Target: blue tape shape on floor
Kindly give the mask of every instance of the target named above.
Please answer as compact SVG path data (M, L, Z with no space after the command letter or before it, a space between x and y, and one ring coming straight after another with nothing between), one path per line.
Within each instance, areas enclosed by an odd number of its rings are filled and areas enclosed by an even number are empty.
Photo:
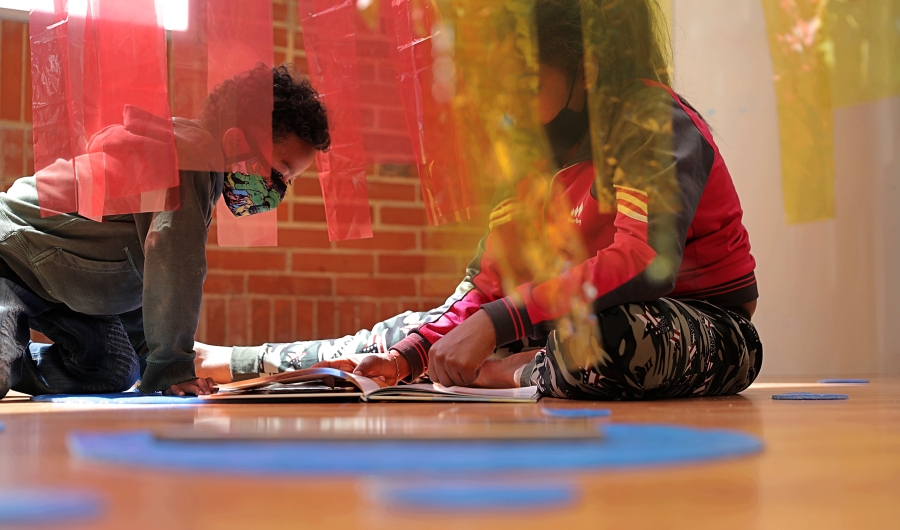
M558 408L542 408L542 413L547 416L559 418L580 419L609 417L611 414L611 410L607 409L580 409Z
M848 400L849 396L845 394L819 394L804 392L796 392L794 393L776 394L772 396L772 400Z
M2 422L0 422L0 432L6 431L5 430L5 424Z
M108 433L71 433L68 438L70 453L83 460L174 470L269 475L332 475L500 472L563 470L578 471L643 467L689 463L730 458L757 453L764 447L761 441L750 435L728 430L704 430L678 426L635 424L613 424L603 427L604 437L596 440L550 441L474 441L465 443L436 441L404 442L230 442L160 441L147 431Z
M818 381L818 383L823 384L868 384L870 380L866 379L823 379Z
M90 493L74 490L50 489L16 489L7 491L0 490L0 525L18 524L34 524L58 522L72 522L77 519L84 519L96 517L104 511L103 503L99 497Z
M447 484L439 482L430 482L389 487L376 495L377 500L393 506L407 510L485 511L528 510L548 509L572 504L578 495L573 485L525 485L513 483L492 483L472 482Z
M49 395L33 396L30 401L44 403L86 404L93 405L99 404L108 405L186 405L208 403L196 397L188 396L183 397L173 396L166 396L159 394L143 395L138 392L125 392L123 393L77 395Z

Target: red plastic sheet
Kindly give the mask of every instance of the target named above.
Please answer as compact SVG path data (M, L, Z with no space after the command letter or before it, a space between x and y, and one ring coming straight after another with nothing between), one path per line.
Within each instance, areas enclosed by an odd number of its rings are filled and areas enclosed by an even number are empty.
M458 86L453 57L453 43L447 29L441 25L438 11L432 0L394 0L384 4L390 11L384 14L389 35L393 35L392 60L406 115L429 221L433 225L470 219L473 213L472 208L478 205L477 196L472 193L470 175L467 165L460 155L461 151L458 142L458 126L453 101Z
M332 144L327 152L317 154L316 160L326 211L329 239L333 241L372 237L372 230L366 182L365 160L361 128L361 116L355 32L356 2L349 0L299 0L303 39L312 82L322 96L327 110Z
M274 56L271 0L192 0L189 5L189 19L187 32L173 32L173 98L176 116L191 119L199 119L209 95L226 80L243 75L259 65L272 69ZM240 127L252 144L257 154L270 163L272 156L271 117L273 96L271 84L265 89L247 96L257 104L238 107L238 100L233 100L231 108L220 107L217 113L220 117L216 141L229 128ZM221 199L216 209L217 242L221 246L277 246L277 212L273 211L245 217L235 217ZM201 169L190 166L185 157L180 169ZM216 169L230 171L230 161L226 160L225 167ZM246 125L238 127L238 121ZM185 150L179 145L179 153Z
M34 161L37 177L36 184L43 215L77 211L75 188L73 129L69 101L70 83L66 16L62 0L56 0L55 12L32 11L30 22L30 32L33 86L33 119Z
M96 0L80 3L55 0L53 14L34 10L31 17L32 62L35 90L33 101L35 120L35 156L38 193L43 215L74 212L99 221L106 215L152 211L177 207L177 201L167 201L167 190L178 186L174 135L168 103L166 45L161 18L153 0L136 0L126 3L115 0Z

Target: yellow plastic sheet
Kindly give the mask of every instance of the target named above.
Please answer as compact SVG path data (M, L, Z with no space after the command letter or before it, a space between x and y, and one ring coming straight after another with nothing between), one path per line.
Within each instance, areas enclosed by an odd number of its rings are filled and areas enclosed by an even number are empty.
M616 200L613 188L614 172L626 169L615 158L608 140L612 126L624 116L640 113L643 122L637 125L651 135L667 132L671 141L671 97L663 91L655 91L650 97L662 98L654 103L646 99L621 101L622 86L642 78L671 87L672 73L670 55L671 36L668 30L672 14L671 1L641 3L624 0L588 0L581 3L581 13L585 55L587 59L584 65L588 82L588 106L591 117L590 130L592 151L595 168L597 198L601 212L610 213L616 210ZM676 208L677 176L673 170L666 179L656 179L667 189L659 189L658 199L666 202L666 208ZM660 151L660 158L638 168L633 167L628 169L642 172L648 177L667 165L665 158L671 156L671 146ZM640 111L640 107L653 107L661 111L652 116ZM637 175L631 175L630 180L634 181Z
M443 19L442 33L453 45L453 56L458 82L453 100L459 126L459 143L475 186L490 182L508 199L498 203L490 216L490 226L496 244L488 250L496 257L505 294L512 294L518 286L528 282L539 283L562 274L567 268L586 259L587 255L580 235L569 221L568 208L546 212L543 206L554 193L553 169L548 161L550 151L538 114L539 68L532 0L438 0ZM568 301L572 312L558 322L558 330L568 337L575 336L582 342L596 341L596 327L590 305L579 297ZM578 348L580 353L594 350Z
M835 107L850 106L900 96L900 0L763 0L773 61L780 124L783 190L787 223L794 224L832 218L834 212L833 111Z
M834 213L833 104L828 58L833 48L824 31L828 0L763 0L773 65L779 117L779 125L782 159L782 184L787 224L795 224L832 218Z
M452 45L458 83L453 100L458 119L484 132L482 138L472 134L472 127L459 127L459 143L469 163L470 173L474 183L491 182L510 196L532 198L529 204L504 204L491 216L492 228L516 220L508 226L516 232L505 239L510 246L501 250L504 289L510 294L520 284L545 277L553 277L561 272L561 264L542 236L542 208L533 208L547 195L550 175L543 131L537 117L538 62L532 14L533 2L528 0L485 1L481 0L445 0L437 2L442 14L442 33Z
M860 104L900 95L900 0L830 0L826 10L826 20L825 61L832 69L833 105L839 107Z

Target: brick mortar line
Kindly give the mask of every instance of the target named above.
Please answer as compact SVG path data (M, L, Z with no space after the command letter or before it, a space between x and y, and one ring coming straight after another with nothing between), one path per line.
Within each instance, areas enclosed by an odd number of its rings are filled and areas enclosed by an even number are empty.
M458 273L444 272L439 273L426 271L406 273L400 272L374 272L370 273L352 272L331 272L309 271L289 271L289 274L284 271L259 271L259 273L247 273L251 275L262 277L286 277L307 278L317 280L323 280L328 279L332 280L357 279L375 280L380 279L401 279L413 277L429 277L425 279L435 279L439 277L442 279L458 278L464 271ZM243 292L250 292L248 286Z
M323 231L327 229L327 222L297 221L280 221L278 227L296 229L306 229L318 231ZM394 232L401 231L396 229L409 228L410 233L430 228L426 225L414 225L394 224L379 222L372 222L373 229L393 229L381 231L384 232Z
M0 127L8 128L17 129L25 131L34 129L31 122L19 121L14 121L10 120L0 119Z
M366 177L367 182L370 180L375 183L396 184L402 184L412 186L417 186L419 183L419 179L417 174L408 176L400 176L373 174L367 174ZM301 174L300 178L305 178L319 180L318 172L311 170ZM397 164L400 165L410 165L408 164Z
M396 199L375 199L369 198L369 202L377 206L387 206L396 207L413 208L421 210L425 209L423 204L414 200ZM285 199L287 203L310 205L318 205L323 203L323 198L305 195L303 196L290 196Z
M314 303L314 307L313 314L318 313L318 305L322 302L340 304L363 302L368 303L382 304L387 303L398 303L402 306L408 303L418 303L442 300L442 297L421 295L422 296L405 296L401 298L381 296L373 296L369 295L349 297L345 296L332 296L312 298L313 297L294 297L278 295L255 295L250 297L230 295L220 295L210 294L205 296L206 299L221 301L235 301L246 298L255 299L264 299L273 301L289 301L307 303ZM226 303L226 314L228 312ZM295 308L297 304L292 304Z
M31 65L30 56L30 32L27 23L22 36L22 68L23 66L21 83L20 120L25 123L26 94L27 92L26 81L27 75L24 69L30 69ZM23 173L27 169L25 166L26 164L23 155Z
M289 47L286 58L290 64L295 64L296 48L295 36L297 28L297 22L295 18L297 14L297 7L296 2L289 1L285 3L287 11L288 47Z
M429 257L437 257L442 256L453 257L457 257L461 254L469 255L471 253L465 251L439 250L430 249L426 250L414 250L410 249L404 250L377 249L373 250L341 248L330 249L326 248L300 247L275 247L278 251L287 252L344 256L349 256L358 255L379 257L384 255L399 256L403 257L418 256L424 253L429 253ZM249 273L253 271L240 270L243 272L233 272L235 274Z

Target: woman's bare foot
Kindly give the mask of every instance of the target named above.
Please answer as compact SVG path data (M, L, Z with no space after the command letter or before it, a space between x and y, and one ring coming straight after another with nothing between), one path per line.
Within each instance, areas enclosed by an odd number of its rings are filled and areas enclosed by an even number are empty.
M196 354L195 361L195 371L198 378L211 378L217 383L221 384L233 382L230 367L232 348L228 347L207 345L196 341L194 345L194 350Z

